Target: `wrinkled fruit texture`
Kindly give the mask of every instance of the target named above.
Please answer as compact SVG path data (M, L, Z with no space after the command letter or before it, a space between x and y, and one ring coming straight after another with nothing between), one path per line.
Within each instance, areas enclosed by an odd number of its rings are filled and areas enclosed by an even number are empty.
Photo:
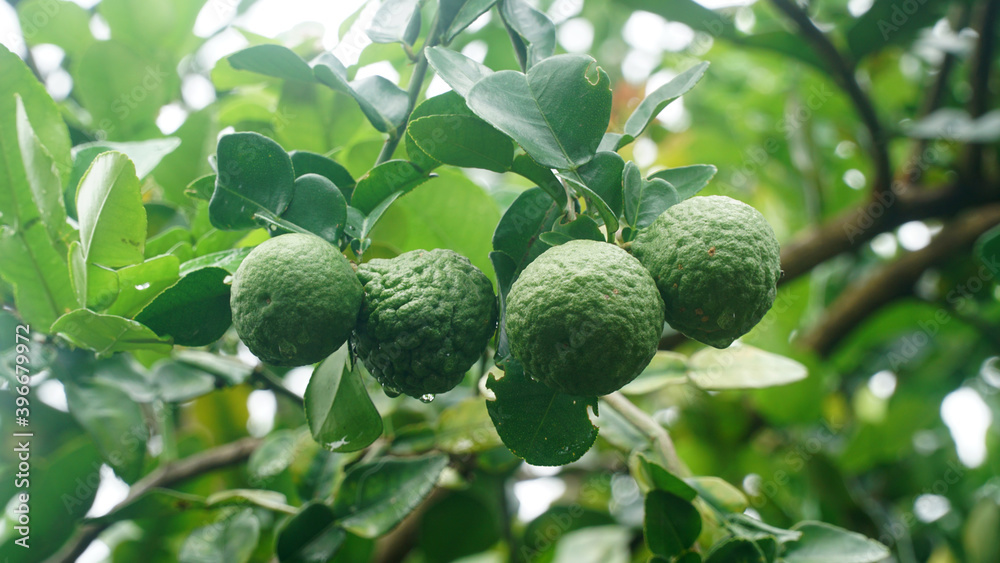
M636 259L615 245L589 240L574 240L547 250L527 266L513 285L507 300L506 330L512 353L523 365L528 374L559 391L573 395L598 396L616 391L635 378L654 356L663 328L663 303L652 278Z
M362 287L349 262L338 249L316 235L286 234L265 241L248 254L234 275L231 302L234 324L242 340L253 353L266 363L278 366L301 366L321 361L345 343L354 327L363 297Z
M632 247L633 255L651 272L666 306L665 318L672 327L687 336L717 348L724 348L753 328L771 307L776 295L776 286L780 273L779 245L772 229L763 216L751 206L724 196L693 197L670 208L637 236Z
M459 383L468 369L479 359L495 331L497 315L497 303L490 280L464 257L450 250L412 250L391 259L375 259L358 267L358 276L364 287L364 300L355 333L355 350L369 371L390 395L402 393L415 397L449 391Z

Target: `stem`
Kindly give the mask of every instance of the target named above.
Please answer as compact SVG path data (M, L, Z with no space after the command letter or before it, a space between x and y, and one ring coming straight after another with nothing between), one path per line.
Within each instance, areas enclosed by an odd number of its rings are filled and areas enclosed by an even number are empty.
M437 45L440 41L439 14L436 14L431 26L431 30L427 39L416 56L416 65L413 72L408 89L408 105L406 114L403 121L396 130L390 133L376 161L376 166L390 160L404 134L411 114L415 106L427 74L428 62L426 55L426 49Z
M667 465L667 469L679 477L686 477L691 475L691 471L678 456L673 443L666 429L633 403L621 392L617 391L602 397L603 401L621 415L649 438L662 456Z
M220 446L159 467L134 484L125 500L115 506L110 515L127 506L147 492L155 488L164 488L211 471L245 461L260 444L262 440L255 438L245 438L238 441ZM81 526L67 544L49 559L48 563L73 563L100 534L115 521L112 517L97 523L91 523Z
M253 373L255 378L259 381L268 389L279 395L283 395L302 407L304 399L287 388L281 379L268 369L260 365Z

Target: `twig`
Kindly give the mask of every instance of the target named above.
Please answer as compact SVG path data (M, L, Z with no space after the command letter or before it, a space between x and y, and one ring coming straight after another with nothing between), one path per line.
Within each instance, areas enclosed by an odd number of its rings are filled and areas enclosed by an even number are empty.
M823 356L829 355L838 343L867 317L894 299L910 294L915 283L926 269L957 255L959 251L966 249L982 234L1000 222L1000 203L980 207L957 218L949 224L923 249L907 254L860 281L848 287L827 309L825 315L817 325L803 337L802 343Z
M623 393L617 391L601 398L605 403L616 411L648 437L657 448L667 464L669 470L676 475L682 477L690 476L691 472L678 456L673 443L666 429L646 413L633 404Z
M870 98L863 90L854 75L853 67L822 31L818 29L806 13L792 0L772 0L773 4L782 12L795 22L805 38L828 67L836 81L848 95L871 138L870 153L876 171L872 183L874 192L891 192L892 170L887 146L888 138Z
M147 492L155 488L163 488L209 472L241 462L247 459L262 441L256 438L245 438L238 441L220 446L162 466L158 468L137 482L131 487L127 498L113 508L111 514L128 505ZM49 563L73 563L101 533L112 524L111 520L99 523L92 523L81 526L67 544L58 552L48 559Z
M272 372L263 366L260 366L253 371L254 377L268 389L280 395L287 397L300 406L304 405L304 399L287 388L281 380Z
M436 14L431 26L430 32L427 39L417 55L417 61L408 88L408 108L403 121L394 132L390 133L376 161L376 166L390 160L404 134L411 114L415 106L426 77L429 63L425 53L427 49L439 44L441 32L439 28L439 15Z

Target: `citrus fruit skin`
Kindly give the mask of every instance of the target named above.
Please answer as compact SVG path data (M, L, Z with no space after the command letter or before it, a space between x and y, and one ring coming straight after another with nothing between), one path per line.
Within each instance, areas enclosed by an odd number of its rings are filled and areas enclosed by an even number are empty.
M513 356L520 361L530 376L563 393L585 396L603 395L616 391L635 378L654 357L663 328L663 303L652 278L636 259L615 245L589 240L574 240L547 250L527 266L512 286L506 301L506 332Z
M775 298L777 281L781 274L778 242L770 225L756 209L742 202L723 196L693 197L670 208L637 236L632 246L633 255L651 272L666 306L665 318L672 327L687 336L717 348L725 348L756 325L771 307Z
M242 340L253 353L264 362L276 366L296 366L312 364L324 359L345 343L354 327L363 297L362 287L350 263L338 249L317 236L295 233L278 236L263 242L249 253L234 275L230 302L235 327Z
M462 380L466 372L480 357L495 331L497 316L497 302L490 280L466 258L450 250L412 250L390 259L374 259L358 267L358 276L364 288L364 299L355 333L355 350L369 371L382 385L388 394L404 393L415 398L451 390Z

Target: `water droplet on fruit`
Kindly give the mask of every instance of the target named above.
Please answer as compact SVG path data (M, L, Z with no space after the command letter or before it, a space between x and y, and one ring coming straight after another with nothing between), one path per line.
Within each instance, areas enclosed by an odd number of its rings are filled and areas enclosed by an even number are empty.
M393 398L398 397L401 393L398 391L392 388L387 386L383 386L383 391L385 395L391 398Z
M426 403L430 403L435 399L435 395L433 394L423 394L419 399L421 402Z

